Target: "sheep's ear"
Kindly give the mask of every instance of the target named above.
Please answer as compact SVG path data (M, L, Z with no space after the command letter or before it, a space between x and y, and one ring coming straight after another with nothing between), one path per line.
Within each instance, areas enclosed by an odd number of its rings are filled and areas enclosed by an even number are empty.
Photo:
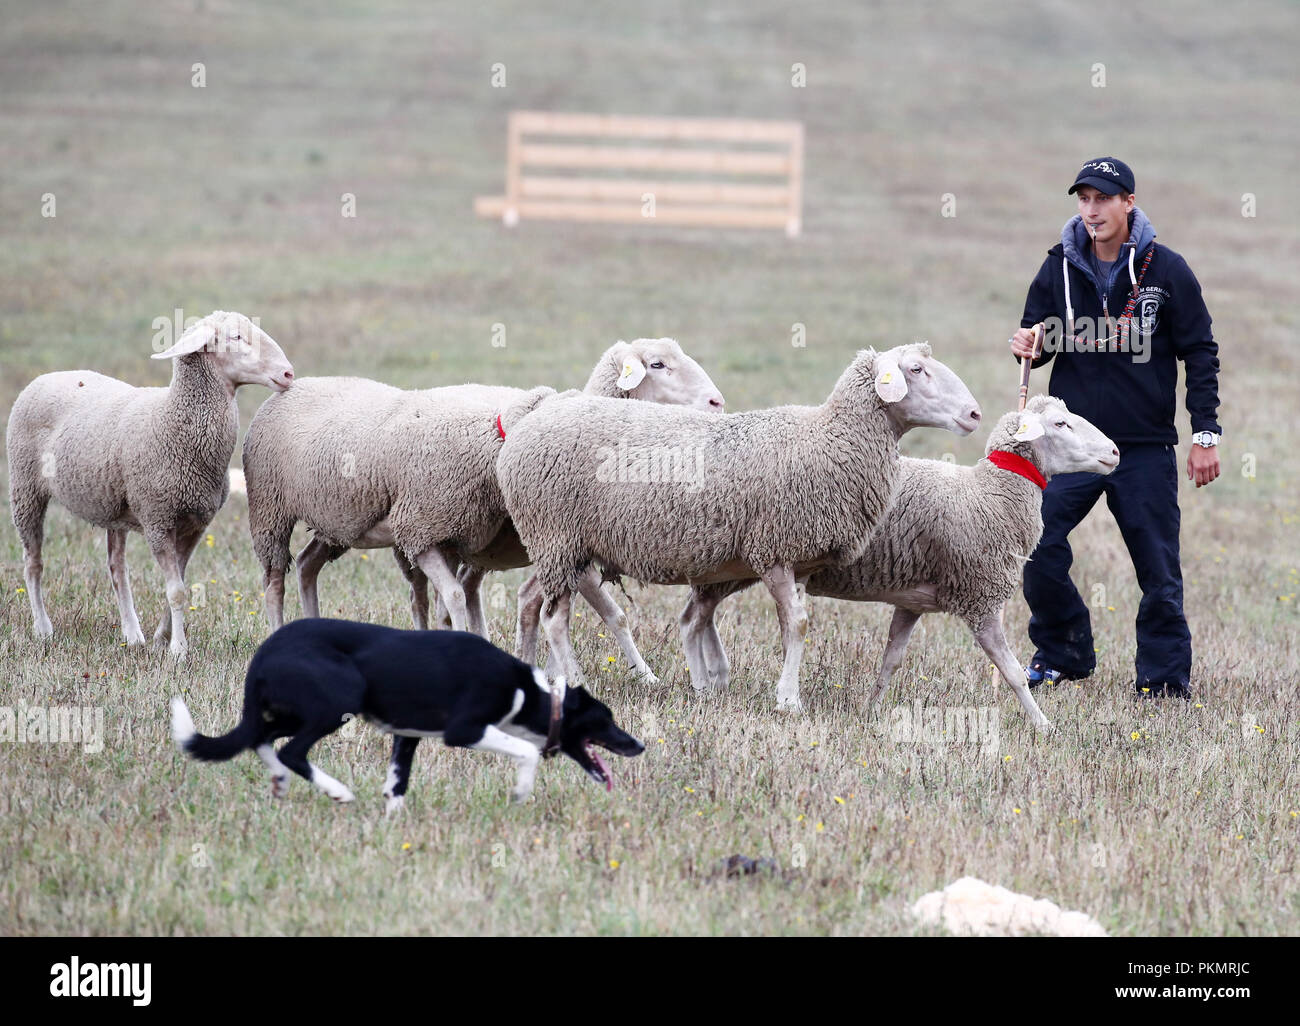
M151 358L159 360L170 359L199 351L215 341L217 332L216 325L210 321L201 321L183 334L171 347L162 352L153 354Z
M1044 432L1044 427L1040 416L1035 413L1023 412L1020 416L1018 428L1012 437L1019 441L1031 441L1042 436Z
M640 358L634 354L629 354L624 360L619 378L617 380L617 386L624 391L629 391L637 387L646 376L646 369Z
M897 402L906 396L908 390L905 378L896 360L890 357L883 357L878 360L877 373L874 384L876 393L884 402L891 403Z

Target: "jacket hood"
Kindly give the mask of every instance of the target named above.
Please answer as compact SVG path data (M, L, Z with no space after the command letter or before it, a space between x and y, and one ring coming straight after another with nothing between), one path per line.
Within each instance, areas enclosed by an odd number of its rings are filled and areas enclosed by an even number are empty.
M1091 274L1090 262L1085 255L1091 245L1091 238L1080 215L1076 214L1062 227L1061 242L1064 254L1071 262ZM1157 237L1155 229L1140 207L1135 206L1129 217L1129 238L1121 247L1120 259L1127 262L1127 247L1136 246L1136 255L1140 257Z

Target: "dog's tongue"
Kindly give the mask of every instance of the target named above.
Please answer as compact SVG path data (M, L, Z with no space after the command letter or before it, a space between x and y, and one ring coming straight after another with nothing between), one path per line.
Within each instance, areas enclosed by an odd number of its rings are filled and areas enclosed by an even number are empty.
M607 792L611 792L613 787L612 775L607 765L594 746L589 750L592 758L604 775Z

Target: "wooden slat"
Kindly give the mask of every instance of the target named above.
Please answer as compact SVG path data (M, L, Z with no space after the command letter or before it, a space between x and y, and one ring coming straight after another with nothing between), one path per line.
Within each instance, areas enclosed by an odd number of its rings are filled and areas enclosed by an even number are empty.
M522 171L520 157L522 143L521 120L519 112L513 112L509 115L507 131L506 182L506 210L503 215L507 226L512 226L518 221L518 204L520 200L520 182Z
M798 236L801 232L803 182L804 172L804 133L802 124L797 124L797 133L791 144L791 159L788 218L786 229L787 235L791 237Z
M511 111L508 122L505 196L475 198L476 213L501 218L508 227L523 218L566 220L784 228L789 236L800 234L804 167L804 132L802 123L735 119L664 118L529 111ZM672 181L646 177L635 178L583 176L581 170L695 172L708 177ZM646 141L738 143L751 148L696 148L637 144ZM781 182L749 183L725 180L725 176L777 176ZM643 195L654 195L657 216L643 217ZM525 175L525 167L577 172L568 174ZM561 142L524 141L548 136Z
M692 140L709 140L762 143L790 143L802 130L802 123L758 120L726 119L666 118L528 111L513 112L521 132L529 134L578 135L655 139Z
M519 148L521 166L546 167L689 171L703 171L734 174L789 175L790 157L783 153L749 152L714 150L681 150L634 147L608 147L532 144L522 143Z
M640 203L608 204L572 202L523 200L518 204L517 211L520 219L564 220L587 222L634 223L730 227L785 228L789 219L785 209L772 209L707 206L657 206L656 217L643 217ZM474 210L482 216L501 217L506 209L505 197L476 197Z
M679 181L675 182L605 178L534 177L525 176L521 180L520 196L524 199L559 198L582 200L633 200L640 203L645 194L653 194L657 203L722 204L789 207L791 200L790 189L784 186Z

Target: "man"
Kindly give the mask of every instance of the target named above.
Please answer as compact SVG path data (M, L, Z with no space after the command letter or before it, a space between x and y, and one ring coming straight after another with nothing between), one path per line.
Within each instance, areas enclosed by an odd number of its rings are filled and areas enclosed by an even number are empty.
M1030 685L1089 677L1096 666L1089 610L1068 574L1073 559L1067 536L1104 493L1130 554L1143 595L1137 617L1136 689L1139 696L1190 696L1191 642L1182 604L1175 414L1178 359L1185 363L1186 406L1194 433L1186 470L1198 488L1215 480L1220 473L1216 344L1197 280L1181 256L1155 241L1155 229L1135 202L1135 181L1130 167L1113 157L1086 162L1067 193L1077 195L1078 212L1065 226L1029 288L1021 327L1009 343L1016 358L1035 354L1034 367L1055 359L1049 391L1112 438L1122 452L1119 467L1112 475L1069 474L1053 477L1045 492L1042 511L1044 534L1025 570L1024 592L1032 613L1028 632L1037 649L1028 669ZM1042 353L1034 354L1036 324L1046 328Z

